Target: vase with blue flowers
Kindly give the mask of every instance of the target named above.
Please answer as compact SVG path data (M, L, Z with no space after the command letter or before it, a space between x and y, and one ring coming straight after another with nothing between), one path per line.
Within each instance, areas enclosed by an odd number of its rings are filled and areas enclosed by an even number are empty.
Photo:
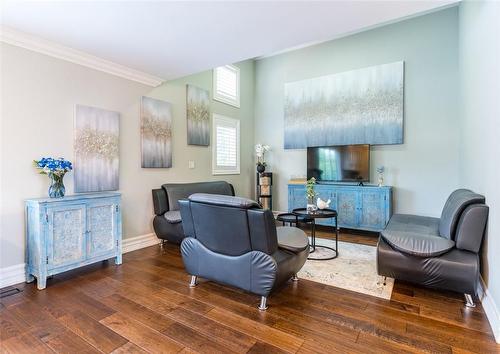
M60 198L64 197L65 193L65 189L63 179L66 173L72 170L72 163L64 158L55 159L50 157L46 158L44 157L39 160L34 160L34 166L40 170L39 174L44 174L48 175L51 181L48 192L50 198Z

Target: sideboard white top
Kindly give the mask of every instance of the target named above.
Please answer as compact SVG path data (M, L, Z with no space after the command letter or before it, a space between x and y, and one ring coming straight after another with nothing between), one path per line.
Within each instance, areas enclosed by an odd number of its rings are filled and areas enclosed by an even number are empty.
M65 196L62 198L51 198L47 197L41 198L34 198L25 200L25 202L46 203L61 202L77 200L88 199L102 198L113 197L117 197L121 196L121 193L115 192L100 192L98 193L85 193L69 195Z

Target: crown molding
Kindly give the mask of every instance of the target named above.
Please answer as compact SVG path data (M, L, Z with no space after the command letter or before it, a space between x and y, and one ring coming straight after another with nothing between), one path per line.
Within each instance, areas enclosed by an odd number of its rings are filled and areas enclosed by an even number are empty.
M148 86L155 87L159 86L164 80L158 77L103 59L72 48L61 45L54 42L37 37L5 26L1 26L0 35L0 41L12 45L20 47L74 63L123 78L143 84Z

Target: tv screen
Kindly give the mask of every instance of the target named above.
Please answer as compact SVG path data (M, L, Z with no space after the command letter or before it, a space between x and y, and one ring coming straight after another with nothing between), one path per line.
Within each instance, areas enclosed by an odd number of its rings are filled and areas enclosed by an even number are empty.
M370 150L368 145L347 145L343 146L313 147L307 148L307 178L315 177L317 181L334 182L368 182L370 177L369 170Z

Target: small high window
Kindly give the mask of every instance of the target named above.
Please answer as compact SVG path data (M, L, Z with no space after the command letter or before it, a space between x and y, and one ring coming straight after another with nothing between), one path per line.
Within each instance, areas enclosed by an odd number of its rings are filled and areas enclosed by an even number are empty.
M240 106L240 69L233 65L226 65L213 69L213 99L239 108Z

